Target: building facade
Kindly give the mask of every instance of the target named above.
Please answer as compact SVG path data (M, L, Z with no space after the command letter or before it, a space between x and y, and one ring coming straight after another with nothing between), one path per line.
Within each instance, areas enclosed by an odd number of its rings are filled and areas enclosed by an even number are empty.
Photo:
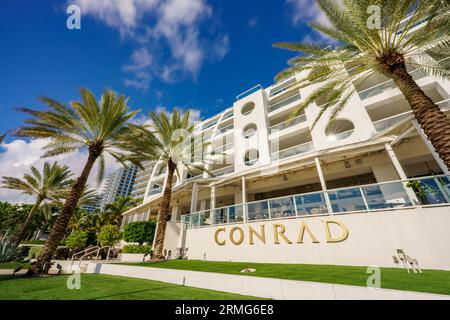
M122 196L131 196L135 182L136 176L138 171L138 167L131 165L126 168L121 168L117 170L113 173L109 175L107 179L103 191L101 198L100 205L100 210L104 210L105 206L115 201L117 197Z
M136 199L143 199L144 197L148 182L151 176L153 169L153 163L151 162L147 162L143 164L144 169L138 169L135 180L132 193L131 194L132 197Z
M233 105L222 112L196 125L195 135L212 142L204 152L206 158L215 160L207 165L208 172L187 172L181 168L173 184L171 214L166 233L165 248L174 251L187 247L190 259L202 259L242 261L396 266L393 254L399 249L417 257L424 267L450 269L450 257L447 246L450 240L450 180L449 171L436 153L415 119L410 107L394 82L380 75L374 75L360 86L335 121L329 122L330 111L325 112L313 128L323 102L320 98L292 120L289 116L316 87L297 89L295 85L305 74L297 75L266 88L259 85L239 95ZM160 208L166 168L156 162L147 183L143 204L126 213L124 223L156 217ZM446 113L450 113L450 80L427 75L418 69L409 71L423 90Z

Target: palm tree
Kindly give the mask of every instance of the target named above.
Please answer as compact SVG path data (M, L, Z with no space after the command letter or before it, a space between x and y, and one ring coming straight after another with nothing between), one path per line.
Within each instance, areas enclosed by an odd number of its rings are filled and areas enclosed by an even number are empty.
M29 227L35 214L42 205L47 201L55 201L61 197L61 191L69 186L72 180L69 178L73 175L67 166L60 166L56 161L52 164L45 162L44 164L42 173L34 167L31 167L31 174L24 174L23 179L12 177L2 177L2 187L8 189L18 190L25 194L35 196L36 200L25 221L15 236L13 241L18 245L20 244L28 230Z
M0 136L0 142L1 144L6 136L6 133L2 134Z
M407 70L418 69L426 74L447 78L450 74L450 7L448 1L436 0L419 1L415 0L344 0L340 6L331 0L317 0L318 4L331 23L331 27L315 23L309 24L314 29L337 41L338 45L333 47L326 44L302 43L277 43L273 46L303 53L289 61L291 66L276 76L277 81L300 72L309 73L298 84L299 88L311 85L319 85L301 104L293 116L299 113L306 107L322 97L326 100L314 124L327 109L331 107L330 120L333 120L346 104L358 86L375 74L381 74L393 80L405 97L411 107L415 117L444 163L450 168L450 123L443 112L420 88ZM374 28L369 17L372 13L367 8L372 5L377 5L380 9L380 29ZM421 23L421 28L412 30Z
M116 225L120 226L122 222L123 217L123 213L124 213L130 209L135 205L135 200L132 196L125 197L120 195L114 202L106 205L105 210L102 215L103 215L103 223L106 224Z
M159 114L152 112L149 114L153 124L147 126L151 129L149 130L141 126L132 126L131 138L134 142L129 150L133 153L127 158L133 162L155 161L163 164L167 168L162 200L161 206L157 222L157 229L154 246L154 260L164 259L163 252L164 240L168 215L170 207L172 188L174 174L178 171L178 167L183 166L189 171L194 169L201 170L205 170L203 167L204 159L193 159L193 150L203 150L206 144L191 137L195 126L189 121L190 113L189 109L182 116L179 109L174 108L170 116L163 112Z
M86 186L87 180L95 163L99 158L99 168L98 181L102 180L105 164L104 154L108 153L123 164L123 150L118 145L127 133L129 139L128 127L130 120L138 113L130 111L127 105L128 101L124 96L117 97L113 91L105 91L99 103L88 89L81 89L82 102L74 101L67 106L48 97L39 98L50 110L41 111L24 108L20 110L30 115L32 119L26 120L27 124L16 132L19 137L44 138L51 140L45 148L47 150L43 157L49 157L74 152L88 150L88 157L81 174L73 185L61 211L51 231L49 238L46 242L42 253L31 272L36 272L44 267L48 268L50 260L58 245L63 238L68 224L72 215L76 208Z

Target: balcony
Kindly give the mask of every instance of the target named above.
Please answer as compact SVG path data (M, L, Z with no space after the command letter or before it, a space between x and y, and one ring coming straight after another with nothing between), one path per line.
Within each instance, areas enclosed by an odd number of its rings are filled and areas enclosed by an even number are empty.
M270 134L276 131L280 131L285 129L296 125L297 124L306 122L306 116L305 114L301 114L301 115L289 120L287 120L278 124L274 125L269 128L269 134Z
M450 111L450 99L446 99L448 100L439 101L441 102L436 103L440 108L443 112L445 112Z
M301 99L301 96L299 92L294 92L293 94L282 100L275 103L269 105L269 112L272 112L276 110L286 106L292 103Z
M198 212L182 216L182 222L190 228L205 227L213 225L218 225L280 219L293 218L300 218L317 215L352 213L365 213L386 210L398 210L423 206L450 206L450 176L441 175L416 179L386 182L317 192L301 194L252 202ZM407 187L407 182L417 181L420 190Z
M310 152L314 150L313 144L312 142L308 142L302 144L285 149L271 154L271 160L274 161L280 160L292 157L297 155L306 153Z
M219 128L217 132L216 137L232 131L234 128L234 124L231 124L227 126L222 128Z
M373 124L377 132L381 132L390 127L396 123L399 122L404 119L411 115L412 115L412 110L407 112L396 115L380 120L373 122Z
M151 190L149 190L148 195L149 196L150 196L162 193L162 187L157 187L159 188L155 188Z
M229 174L234 172L234 167L233 165L222 168L210 172L213 177L218 177Z
M236 97L236 101L238 101L258 91L263 89L263 87L259 84L242 93Z
M358 92L358 94L361 100L365 100L367 99L378 95L392 89L396 89L397 87L394 81L392 80L388 80L386 81L371 87ZM418 80L427 76L424 72L419 69L417 69L411 72L410 73L410 74L414 80Z

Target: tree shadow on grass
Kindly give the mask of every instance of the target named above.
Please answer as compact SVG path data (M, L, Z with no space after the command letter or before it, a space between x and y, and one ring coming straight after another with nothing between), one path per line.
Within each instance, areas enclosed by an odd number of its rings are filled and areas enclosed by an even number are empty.
M158 290L169 289L180 287L179 285L167 285L169 286L154 287L150 289L146 289L134 291L124 292L111 295L96 297L88 299L86 300L96 300L107 299L120 296L128 295L132 294L145 292Z

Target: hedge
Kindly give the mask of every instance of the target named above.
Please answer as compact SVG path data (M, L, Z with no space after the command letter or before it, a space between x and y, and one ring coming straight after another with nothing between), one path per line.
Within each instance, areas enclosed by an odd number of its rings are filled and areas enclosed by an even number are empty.
M144 243L152 243L153 241L156 226L156 222L152 220L148 221L142 221L130 223L126 225L124 229L123 238L126 242L143 244Z
M151 246L149 245L127 245L122 249L121 253L136 254L143 254L150 253L151 249Z

